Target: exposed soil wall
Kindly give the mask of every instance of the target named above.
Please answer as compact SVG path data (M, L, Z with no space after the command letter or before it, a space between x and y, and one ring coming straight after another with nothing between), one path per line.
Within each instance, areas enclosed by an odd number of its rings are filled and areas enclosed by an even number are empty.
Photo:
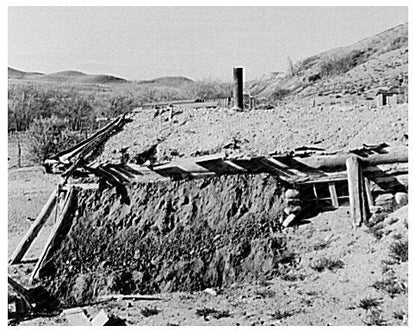
M78 304L87 303L99 295L107 293L150 293L168 291L186 291L199 290L209 287L219 287L238 281L279 274L279 269L285 261L285 240L278 232L277 227L283 208L283 187L277 178L266 174L225 176L190 181L135 184L128 188L129 204L124 204L114 188L99 191L85 190L78 194L77 208L72 219L72 226L56 252L48 277L43 279L44 285L65 304Z

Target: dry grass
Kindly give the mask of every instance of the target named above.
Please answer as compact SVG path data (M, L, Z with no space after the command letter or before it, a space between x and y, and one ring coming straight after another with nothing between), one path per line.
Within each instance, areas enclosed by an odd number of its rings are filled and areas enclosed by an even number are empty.
M311 263L310 266L312 269L318 272L322 272L325 270L334 271L338 269L343 268L345 265L343 261L339 259L336 259L324 257L316 260Z

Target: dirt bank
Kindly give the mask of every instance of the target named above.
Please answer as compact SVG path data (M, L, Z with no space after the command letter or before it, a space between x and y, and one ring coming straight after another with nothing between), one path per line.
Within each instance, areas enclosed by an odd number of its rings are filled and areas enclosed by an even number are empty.
M71 228L57 252L50 269L51 277L43 283L66 304L79 304L91 301L98 295L109 293L151 293L169 291L188 291L201 290L208 287L221 287L234 282L252 280L260 277L278 275L291 261L286 252L286 240L277 232L277 224L284 208L282 194L284 189L277 179L269 175L236 175L189 181L136 184L128 188L130 204L123 204L113 188L102 191L84 191L79 193L77 211L74 215Z

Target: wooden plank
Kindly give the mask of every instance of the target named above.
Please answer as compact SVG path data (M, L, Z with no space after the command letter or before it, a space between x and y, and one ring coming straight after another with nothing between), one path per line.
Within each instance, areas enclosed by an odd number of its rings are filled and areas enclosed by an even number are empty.
M370 180L366 177L364 177L364 183L365 191L369 205L370 209L372 207L374 207L374 198L371 192L370 184L369 182Z
M331 198L331 202L334 207L337 208L339 207L339 204L336 190L334 182L330 182L329 185L329 189Z
M31 277L31 281L39 278L40 274L45 262L47 261L50 255L56 239L59 235L65 220L66 220L66 216L72 204L73 200L75 196L75 191L73 187L71 187L67 194L63 207L58 219L54 225L44 247L40 256L32 273Z
M346 164L348 180L348 186L350 206L350 212L352 220L352 224L354 228L361 225L364 222L366 222L369 216L369 211L368 202L364 190L364 182L360 162L360 158L355 155L353 155L346 159Z
M25 235L21 240L18 245L9 259L9 264L16 264L20 263L25 254L30 247L34 240L37 236L55 207L58 191L56 188L51 194L48 200L33 223L30 228Z

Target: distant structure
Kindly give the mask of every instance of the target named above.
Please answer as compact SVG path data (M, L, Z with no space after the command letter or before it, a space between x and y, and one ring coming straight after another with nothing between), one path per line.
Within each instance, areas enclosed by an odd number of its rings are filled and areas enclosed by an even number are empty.
M377 93L376 96L376 106L379 107L387 105L397 105L398 103L398 95L397 91L380 89Z

